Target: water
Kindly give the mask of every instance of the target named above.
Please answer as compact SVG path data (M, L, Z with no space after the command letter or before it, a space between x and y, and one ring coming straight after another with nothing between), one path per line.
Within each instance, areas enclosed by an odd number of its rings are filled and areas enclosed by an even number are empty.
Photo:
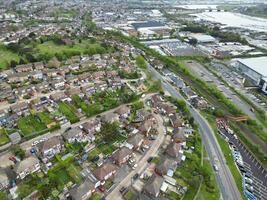
M193 14L192 15L197 17L198 21L199 19L223 24L224 27L235 27L247 29L262 32L267 32L267 19L260 18L256 17L253 17L237 13L229 12L210 12L206 11L201 13Z

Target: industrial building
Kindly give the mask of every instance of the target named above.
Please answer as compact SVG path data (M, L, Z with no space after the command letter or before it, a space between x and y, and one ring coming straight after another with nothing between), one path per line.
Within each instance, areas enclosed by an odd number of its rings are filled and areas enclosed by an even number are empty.
M240 71L243 72L241 73L247 77L252 83L261 88L264 93L267 94L267 57L255 57L257 58L238 59L237 59L235 63L235 67Z

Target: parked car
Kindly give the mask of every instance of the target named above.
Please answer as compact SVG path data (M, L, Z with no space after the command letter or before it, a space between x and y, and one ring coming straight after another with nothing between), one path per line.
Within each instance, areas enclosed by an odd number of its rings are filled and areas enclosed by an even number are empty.
M104 186L100 185L98 188L101 192L105 192L105 190L106 190Z
M152 161L154 157L149 157L147 160L148 163L152 162Z
M133 177L133 181L134 180L138 179L139 175L137 172Z

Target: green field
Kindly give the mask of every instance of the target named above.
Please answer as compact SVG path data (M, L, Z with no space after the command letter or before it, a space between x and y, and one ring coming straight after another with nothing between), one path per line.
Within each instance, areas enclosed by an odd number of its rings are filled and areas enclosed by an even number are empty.
M9 142L9 139L6 134L5 129L1 128L3 129L0 129L0 146L5 144Z
M36 133L40 134L47 129L46 125L44 124L38 116L34 115L28 115L30 116L22 117L17 121L18 127L22 132L24 136L29 136Z
M59 111L64 114L71 123L75 123L79 121L79 118L75 115L76 111L75 107L72 105L68 103L62 102L60 102L59 105Z
M3 70L9 68L10 64L10 61L14 60L14 61L18 62L20 58L20 56L19 55L8 50L4 45L0 43L0 70Z
M35 57L39 60L43 59L48 60L55 56L61 59L66 59L72 56L76 55L87 54L92 55L98 53L103 53L107 50L105 48L101 47L101 45L97 43L92 43L88 40L84 40L80 43L76 42L75 43L74 45L68 45L58 44L52 41L48 41L41 44L39 44L35 47L32 49L34 49L33 53Z

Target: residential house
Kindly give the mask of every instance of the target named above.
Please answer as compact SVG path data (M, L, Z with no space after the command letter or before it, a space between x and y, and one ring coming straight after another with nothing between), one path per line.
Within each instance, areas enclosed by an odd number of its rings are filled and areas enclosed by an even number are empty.
M21 140L21 134L20 136L19 132L15 132L8 135L8 136L12 144L15 145L13 144L18 144Z
M183 126L183 123L180 117L176 114L175 115L171 115L170 118L170 122L173 128L178 128Z
M64 139L69 143L82 142L87 142L88 140L83 132L79 127L75 127L75 128L70 129L64 133L62 134Z
M185 134L183 127L182 129L180 128L178 129L174 129L173 132L172 140L177 143L182 143L186 141L186 135L185 137L186 132Z
M177 158L179 156L181 148L181 144L180 143L172 142L167 146L167 147L166 151L165 151L167 155L168 155L173 158Z
M59 80L54 80L51 82L51 86L56 90L61 89L61 90L65 88L65 83L64 79L57 79Z
M119 115L111 112L108 112L110 113L106 113L105 115L102 115L101 120L103 123L111 123L115 122L119 120Z
M129 160L132 154L132 150L131 150L127 147L123 146L125 147L123 147L115 152L112 156L113 161L118 165L120 166L125 163Z
M125 119L130 115L131 111L130 107L126 105L123 105L119 107L119 108L115 110L115 114L116 113L121 117L119 118L124 118Z
M46 69L44 72L45 75L49 78L54 78L58 77L58 74L59 70L57 69Z
M50 88L49 83L46 81L41 82L43 83L39 83L35 85L35 87L36 91L42 93L47 92Z
M21 83L27 81L29 77L29 74L25 72L20 72L22 73L17 73L9 75L7 79L8 81L8 83Z
M133 150L139 150L144 140L144 136L139 133L136 133L127 140L127 143L132 145L133 146Z
M151 176L148 181L144 187L144 190L145 192L153 197L158 197L160 193L161 188L164 182L164 178L160 176L158 176L154 174L154 175Z
M86 167L82 169L80 173L81 175L84 179L87 178L94 184L94 188L95 188L99 187L101 183L100 182L94 175L90 169L88 168L90 167Z
M92 76L93 80L100 80L104 78L105 76L105 72L103 71L98 71L93 73L92 72Z
M9 116L8 110L4 109L0 110L0 126L5 125L7 123Z
M191 104L196 108L202 110L206 109L208 106L208 105L207 101L202 98L198 97L194 98L191 99Z
M117 77L118 76L118 72L115 70L111 70L113 71L108 71L106 72L106 76L108 79Z
M177 162L171 159L165 157L155 168L155 172L159 175L162 176L168 175L168 176L172 177L177 167Z
M155 95L151 96L151 103L152 107L156 108L161 101L162 103L162 99L159 94L153 94Z
M78 87L72 87L68 89L67 89L65 93L66 93L67 96L72 97L74 95L80 95L81 93L81 89Z
M21 115L25 114L25 115L29 114L29 108L27 103L25 102L21 102L10 106L10 109L12 113L16 113L17 115Z
M147 116L146 116L145 120L142 122L140 128L139 126L139 131L146 136L148 136L149 131L150 133L151 128L156 128L157 126L157 122L153 115L151 114Z
M3 101L7 100L7 99L12 97L13 96L12 87L10 85L5 82L1 83L0 84L0 102Z
M39 111L43 110L48 104L49 102L47 97L45 96L41 97L39 97L35 99L31 100L29 104L31 108L36 110Z
M67 98L66 94L64 93L66 92L60 91L58 92L57 92L53 94L50 95L50 99L56 102L63 101Z
M25 64L21 65L17 65L15 68L16 72L19 73L25 72L29 72L33 71L33 69L32 64Z
M182 90L186 96L189 100L197 97L197 95L190 87L186 87L182 89Z
M96 120L91 120L86 122L81 125L82 129L88 134L95 134L95 133L100 131L101 125L100 121L95 119Z
M92 77L91 73L87 72L89 73L86 73L78 75L78 80L81 82L87 82L92 79Z
M64 144L61 137L59 136L56 136L52 137L47 140L42 142L37 145L38 149L38 151L41 157L45 160L52 158L55 154L60 153L64 145Z
M160 113L161 113L168 116L173 115L176 113L176 107L173 106L165 103L159 103L157 108L159 109Z
M35 62L34 64L33 62L34 69L37 70L43 70L45 67L43 62Z
M95 83L95 87L97 90L104 91L108 88L108 83L107 85L106 81L98 81L96 82Z
M0 190L7 188L9 185L9 179L5 169L4 168L0 168Z
M37 157L32 156L27 158L26 158L20 162L18 162L14 168L14 170L16 174L18 179L23 179L28 175L31 173L32 173L36 172L40 170L40 163Z
M72 200L86 200L90 198L95 191L94 183L93 182L92 183L90 179L86 178L80 185L76 185L72 188L71 188L69 192L71 199Z
M101 167L96 168L93 172L94 176L100 181L104 181L110 178L115 175L115 174L117 170L117 168L113 163L109 162L105 162L105 163L100 166Z
M34 80L42 80L43 79L43 75L42 71L38 70L37 71L33 71L28 75Z

